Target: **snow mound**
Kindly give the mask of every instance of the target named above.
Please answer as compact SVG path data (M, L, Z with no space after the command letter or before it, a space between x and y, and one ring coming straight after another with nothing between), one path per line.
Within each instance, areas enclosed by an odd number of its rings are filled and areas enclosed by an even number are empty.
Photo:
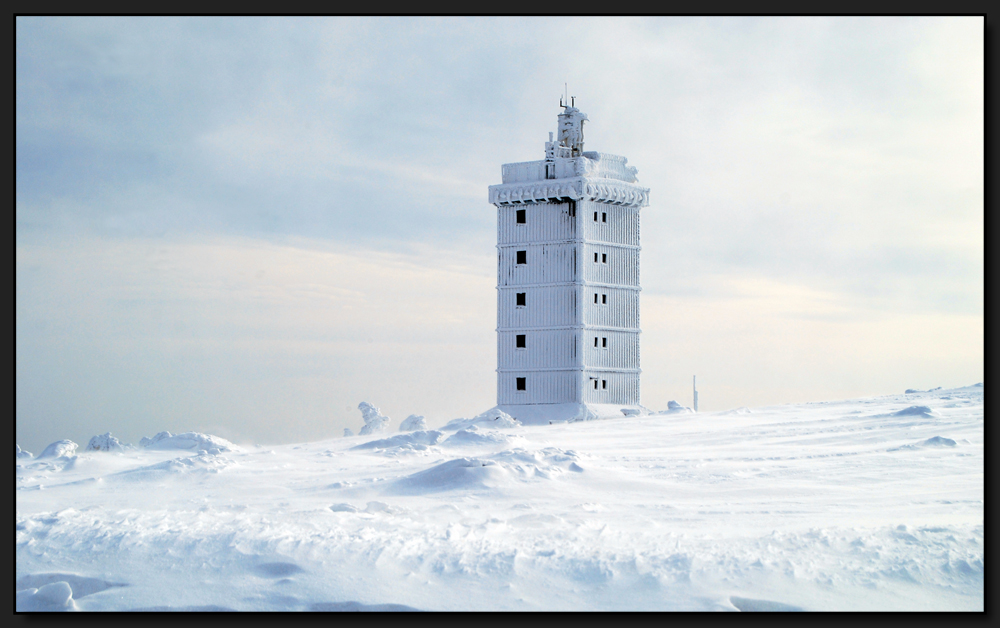
M723 415L748 415L753 413L753 411L746 407L740 407L734 409L728 410L719 414Z
M932 417L937 415L929 406L910 406L910 407L891 413L891 416L913 416Z
M392 448L418 450L425 450L430 446L437 444L443 435L441 431L431 430L429 431L417 431L394 435L388 438L375 440L360 444L351 448L355 450L366 449L388 449Z
M380 433L384 431L390 419L388 417L381 414L378 408L367 402L361 402L358 407L361 412L365 424L360 430L359 435L370 435Z
M239 451L238 447L229 441L213 435L194 432L187 432L175 435L167 431L163 431L150 438L143 437L140 441L140 446L154 450L187 450L196 451L203 450L213 454L224 452Z
M48 612L71 611L77 610L72 594L72 589L67 582L62 581L44 585L38 588L31 588L16 592L16 612Z
M440 429L447 431L456 431L466 429L472 426L481 426L493 428L511 428L520 426L521 423L506 413L495 407L471 419L462 418L453 420Z
M578 473L584 470L577 462L579 456L574 452L551 447L538 451L529 451L519 448L499 452L490 456L480 457L464 457L439 463L427 469L396 480L393 484L398 492L409 494L429 493L463 489L490 490L519 481L552 480L568 471Z
M75 442L68 440L59 440L48 445L37 458L47 458L68 457L73 455L78 447Z
M118 439L112 436L110 432L92 437L84 451L124 451L125 448Z
M925 391L914 389L906 389L903 394L913 394L927 392L933 392L941 389L940 385L939 387L932 388Z
M477 427L473 425L466 429L460 430L445 440L442 444L444 446L466 446L470 445L475 446L507 444L512 440L507 436L494 431L480 432Z
M334 512L358 512L358 508L348 503L340 503L329 506L329 509Z
M950 447L955 447L957 444L955 440L939 436L935 436L925 440L917 444L920 446L939 447L943 446Z
M673 400L668 402L668 409L658 412L657 415L680 414L694 413L693 408L686 407Z
M22 450L18 445L15 445L16 449L16 459L28 459L33 458L33 454L27 451Z
M399 429L400 432L426 430L427 428L425 418L424 416L412 414L401 422Z

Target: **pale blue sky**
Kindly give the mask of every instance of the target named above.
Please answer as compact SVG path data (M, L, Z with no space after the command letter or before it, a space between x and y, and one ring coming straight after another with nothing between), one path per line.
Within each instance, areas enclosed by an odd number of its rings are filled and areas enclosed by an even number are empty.
M359 401L373 402L398 421L410 413L426 414L432 424L487 409L495 403L495 211L485 200L504 162L540 159L565 81L589 118L587 149L626 155L652 193L642 223L643 403L658 409L671 398L690 404L690 375L699 374L702 409L901 392L902 388L967 385L983 379L983 22L982 18L31 18L16 19L17 431L21 446L37 449L58 438L82 440L109 430L129 441L162 429L211 431L237 440L268 442L322 438L360 425Z

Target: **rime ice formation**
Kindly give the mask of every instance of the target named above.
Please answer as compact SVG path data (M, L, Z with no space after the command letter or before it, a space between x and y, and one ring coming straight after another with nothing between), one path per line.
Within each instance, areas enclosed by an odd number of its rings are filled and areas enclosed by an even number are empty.
M110 432L92 437L86 446L85 451L124 451L125 448L118 439L112 436Z
M38 456L39 459L46 458L68 457L73 456L78 446L75 442L68 440L59 440L48 445Z
M30 452L22 450L19 445L15 445L16 449L16 459L29 459L33 458L33 454Z
M383 432L386 428L389 421L389 417L382 415L378 408L367 402L361 402L358 407L362 414L364 424L359 433L362 436L375 434Z
M640 415L647 411L640 404L639 329L639 209L648 205L649 189L637 184L637 168L628 165L626 157L583 150L583 129L587 116L574 106L565 106L558 118L558 138L545 143L545 160L502 165L502 183L489 187L489 200L498 211L498 322L497 407L525 424L543 424L596 417Z
M411 414L405 419L401 423L398 430L402 432L409 431L426 430L427 428L425 418L424 416Z

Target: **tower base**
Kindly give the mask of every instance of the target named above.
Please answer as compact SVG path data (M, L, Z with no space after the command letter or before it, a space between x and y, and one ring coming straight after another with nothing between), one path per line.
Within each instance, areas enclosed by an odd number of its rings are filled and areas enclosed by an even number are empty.
M649 409L637 404L598 404L562 403L560 404L507 404L496 406L501 410L525 425L544 425L575 420L586 420L620 418L628 416L644 416L650 413Z

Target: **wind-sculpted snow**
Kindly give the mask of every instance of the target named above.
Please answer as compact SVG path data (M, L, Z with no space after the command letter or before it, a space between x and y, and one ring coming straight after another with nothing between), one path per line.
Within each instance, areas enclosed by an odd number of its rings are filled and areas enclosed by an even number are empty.
M506 445L518 438L495 431L479 431L475 425L471 425L466 429L459 430L445 440L442 445L448 447L475 446L489 446Z
M496 408L494 408L470 419L466 419L462 418L453 420L448 423L441 429L445 431L455 431L469 428L474 426L498 429L504 429L518 427L521 423L508 414Z
M157 434L151 438L144 438L140 440L140 446L153 450L178 450L197 451L202 450L212 453L239 451L237 446L225 439L216 436L195 432L187 432L175 435L165 431Z
M522 449L505 450L488 456L459 458L437 464L427 469L397 480L394 484L396 491L408 494L414 494L462 489L491 490L512 483L527 481L552 480L567 471L580 472L584 470L577 462L578 457L575 452L565 451L555 448L547 448L540 451L529 451Z
M15 452L16 454L16 459L21 460L28 460L33 458L33 454L30 452L22 450L17 444Z
M429 431L418 431L401 434L397 434L387 438L375 440L360 444L352 448L353 450L376 449L398 449L425 450L430 446L437 444L443 435L440 431L431 430Z
M38 588L30 588L16 592L16 612L58 612L73 611L77 610L72 594L72 589L68 583L61 581L42 586Z
M750 413L729 412L649 416L497 429L502 417L480 417L459 427L235 450L131 448L114 454L94 450L19 461L16 466L15 580L16 610L302 611L377 610L712 610L725 611L984 610L983 388L968 387L919 393L917 402L932 412L894 416L914 404L914 394L757 408Z

